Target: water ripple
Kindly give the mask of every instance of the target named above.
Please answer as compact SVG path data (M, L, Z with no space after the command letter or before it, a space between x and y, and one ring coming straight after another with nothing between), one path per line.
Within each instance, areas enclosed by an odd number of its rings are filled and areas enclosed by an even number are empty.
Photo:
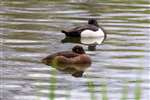
M150 78L147 76L150 69L148 58L150 58L149 51L149 20L150 18L148 0L143 1L139 0L130 1L126 0L122 1L114 0L103 1L83 0L64 0L56 1L52 0L40 1L31 0L23 1L17 0L13 1L9 0L3 0L0 5L0 24L1 22L0 31L0 63L3 65L0 67L1 81L0 89L2 89L0 99L7 100L21 100L19 99L28 100L47 100L51 99L60 100L97 100L97 98L105 98L111 100L120 100L125 94L125 98L133 100L139 96L142 100L146 100L148 96ZM107 32L107 38L102 45L98 45L95 51L89 51L85 45L82 45L84 48L87 54L89 54L92 60L92 65L84 72L83 77L79 78L72 77L71 75L57 70L53 67L42 64L41 59L52 53L65 50L69 50L78 43L66 43L62 44L61 41L65 36L60 31L63 29L77 26L81 24L85 24L89 18L96 18L98 22Z

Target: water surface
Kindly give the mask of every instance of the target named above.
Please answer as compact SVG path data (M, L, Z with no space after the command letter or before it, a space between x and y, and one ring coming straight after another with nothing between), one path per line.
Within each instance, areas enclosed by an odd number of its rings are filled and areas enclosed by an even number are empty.
M148 85L150 78L148 78L150 66L148 59L150 59L149 50L149 22L150 18L149 11L149 0L135 0L131 1L127 0L121 1L123 0L2 0L0 10L0 37L1 41L0 50L1 53L0 60L1 65L0 70L1 77L0 94L1 94L0 99L3 100L148 100L150 84ZM67 28L77 26L81 24L85 24L89 18L96 18L98 22L107 32L107 39L102 44L97 46L95 51L89 51L87 45L81 44L92 59L92 65L84 71L85 72L81 78L76 78L63 72L59 71L52 67L41 63L41 59L50 54L61 51L70 50L75 45L80 43L64 43L60 42L66 37L60 31Z

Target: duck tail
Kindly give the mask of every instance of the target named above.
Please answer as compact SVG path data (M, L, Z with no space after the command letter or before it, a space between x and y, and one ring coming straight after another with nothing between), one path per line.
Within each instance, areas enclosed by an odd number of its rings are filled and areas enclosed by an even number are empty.
M61 30L61 32L65 34L67 36L68 36L68 32L64 31L66 30Z

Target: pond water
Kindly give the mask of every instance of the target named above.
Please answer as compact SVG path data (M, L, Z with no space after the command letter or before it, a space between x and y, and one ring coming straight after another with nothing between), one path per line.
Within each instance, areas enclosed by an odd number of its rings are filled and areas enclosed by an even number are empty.
M0 100L148 100L150 89L149 80L150 62L147 60L150 59L149 50L149 23L150 17L149 4L149 0L1 0L0 15L0 43L1 41L0 50L1 55L0 60L1 65L0 68L1 81L0 88ZM70 50L76 44L82 45L86 52L92 58L92 65L86 69L82 77L78 78L74 77L70 74L58 70L50 66L41 63L41 59L50 54L61 51ZM61 33L61 29L65 29L87 23L88 18L96 18L98 22L107 32L107 39L100 45L98 45L94 51L90 51L87 45L69 42L65 43L60 42L65 38L65 35Z

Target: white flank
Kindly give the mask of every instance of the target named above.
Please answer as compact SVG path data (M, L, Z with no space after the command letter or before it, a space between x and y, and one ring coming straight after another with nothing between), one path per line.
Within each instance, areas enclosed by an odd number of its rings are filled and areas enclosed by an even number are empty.
M97 31L87 30L83 30L85 31L81 32L81 37L104 37L104 33L102 29L99 28Z
M102 43L104 39L104 37L90 37L92 38L86 37L81 37L81 43L89 45L92 44L97 44L97 45Z

